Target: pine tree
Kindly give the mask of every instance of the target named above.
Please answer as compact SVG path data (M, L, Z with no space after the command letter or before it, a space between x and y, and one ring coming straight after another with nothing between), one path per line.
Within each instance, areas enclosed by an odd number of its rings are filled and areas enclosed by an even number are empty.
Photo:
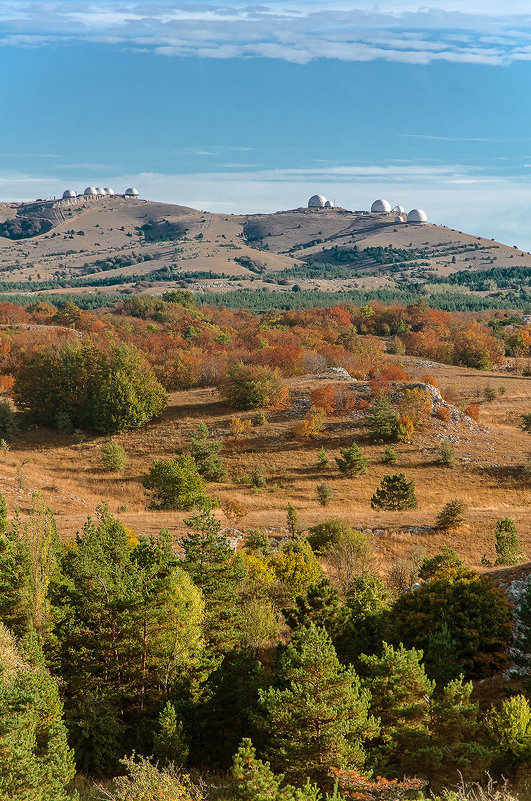
M414 481L407 482L404 472L391 475L385 475L379 487L371 497L371 507L374 509L397 510L413 509L417 507L417 502L414 491Z
M450 631L446 622L444 622L440 630L435 632L429 637L424 660L426 671L429 677L436 681L437 685L441 685L457 678L462 672L462 666L459 660L457 644Z
M225 655L222 662L208 677L204 685L201 702L195 706L193 717L193 735L191 758L192 764L206 764L224 770L228 767L241 739L253 730L252 719L258 708L258 690L266 684L263 667L255 655L248 649L236 648Z
M341 662L353 664L358 669L360 654L380 654L383 644L387 615L390 604L389 594L378 577L374 574L367 572L355 577L350 584L345 601L332 634L333 642Z
M348 448L340 448L341 457L336 457L336 461L338 468L343 475L349 478L352 478L366 473L369 460L364 456L362 451L355 442Z
M522 553L522 548L514 521L510 518L497 521L495 532L496 565L508 565L515 564L525 558Z
M185 521L191 529L180 543L185 555L182 565L203 595L205 603L205 615L204 630L207 643L214 652L223 652L231 649L236 641L239 616L239 598L238 591L245 575L245 569L240 555L234 552L226 536L220 533L221 524L210 511L204 511Z
M183 726L182 721L178 719L174 705L168 700L158 718L158 730L154 736L154 755L163 767L172 764L180 767L185 764L188 754L188 747L184 739Z
M218 455L223 446L222 442L211 440L209 430L205 423L201 421L197 429L196 433L191 435L190 439L191 443L190 450L190 454L194 459L200 474L207 482L223 482L226 478L226 472L223 461Z
M316 465L318 469L326 469L329 464L329 459L327 454L323 446L322 446L318 452L317 457L317 461Z
M400 439L400 423L398 415L391 410L387 398L380 398L373 402L364 420L364 423L368 430L370 439L373 443L396 442Z
M466 504L462 501L458 499L454 499L447 502L437 517L435 527L440 530L445 531L457 530L466 522Z
M440 464L451 468L455 466L456 458L454 450L448 441L443 441L441 444L439 454L436 460L438 464Z
M363 742L376 735L378 728L376 721L368 715L369 694L361 688L359 679L353 669L341 666L328 634L312 625L297 629L291 642L280 655L275 674L275 686L259 692L259 700L262 713L259 721L262 729L269 734L268 752L274 764L286 772L287 778L300 784L308 777L322 787L330 785L328 770L330 766L362 766L364 758Z
M179 563L167 533L162 532L158 539L131 540L131 532L110 514L106 506L100 506L96 521L88 520L73 547L66 548L61 559L61 572L52 580L49 591L55 623L50 655L63 680L67 718L80 768L94 775L116 770L117 760L124 754L129 736L133 742L143 737L153 709L169 695L178 679L192 669L201 652L203 604L201 595Z
M438 790L443 786L448 786L449 781L463 780L467 782L481 780L491 760L491 753L483 742L484 736L480 713L479 704L470 699L474 688L472 682L464 682L461 676L452 680L430 698L430 739L427 743L404 760L404 769L410 773L423 776L428 779L432 790Z
M44 666L43 654L35 644L28 642L23 646L17 646L14 637L4 626L0 624L0 798L12 801L66 801L70 796L64 789L75 774L73 754L68 746L66 729L62 719L62 709L57 685Z
M325 482L316 485L316 491L317 495L320 505L324 507L327 506L332 499L334 495L333 491L329 485Z
M395 464L397 460L397 453L395 447L392 445L388 445L385 449L382 458L383 463L391 464Z
M381 734L372 755L378 759L379 769L383 770L387 776L403 775L403 767L405 758L429 741L430 699L434 691L435 683L429 680L421 663L423 653L414 649L406 650L402 644L396 649L384 642L382 656L364 655L360 657L361 669L364 676L363 685L371 694L370 712L381 721Z
M516 608L515 621L515 634L513 650L512 652L513 660L519 669L519 673L523 674L526 678L526 684L527 688L531 688L531 583L527 583L519 604Z
M18 637L22 637L30 629L31 615L31 569L30 556L26 544L21 536L19 525L9 526L7 519L7 507L4 496L0 494L0 621L4 624Z
M317 787L307 782L303 788L296 788L284 782L284 774L274 774L270 767L270 763L257 759L255 750L250 739L244 738L233 760L232 777L236 787L236 801L322 801L322 796Z
M298 527L298 514L296 509L288 502L287 517L287 527L288 531L293 538L297 535Z
M282 613L288 626L294 631L303 626L307 627L312 624L326 629L329 634L334 630L340 609L338 592L332 585L329 579L325 578L318 582L310 585L305 593L296 597L294 606L288 609L283 609Z

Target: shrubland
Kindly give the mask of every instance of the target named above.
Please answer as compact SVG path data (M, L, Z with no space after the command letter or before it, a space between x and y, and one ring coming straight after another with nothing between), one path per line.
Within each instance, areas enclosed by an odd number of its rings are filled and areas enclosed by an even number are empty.
M162 298L132 297L101 313L37 303L25 309L0 303L0 387L4 394L1 462L18 480L17 507L0 496L0 782L6 801L74 799L76 785L84 800L193 801L337 801L408 798L430 793L449 801L509 801L509 792L488 782L503 779L525 800L531 767L530 667L531 663L531 604L528 588L516 616L502 589L476 560L463 558L462 530L472 540L475 510L463 501L462 482L470 477L462 446L449 446L449 411L474 438L486 433L454 405L434 407L439 374L412 380L405 355L483 369L500 362L511 345L504 328L428 309L423 303L404 307L363 306L254 313L197 306L186 292ZM55 466L53 449L67 448L83 481L95 480L100 499L112 488L114 502L86 505L74 536L63 528L67 518L51 512L53 486L25 507L25 463L18 454L34 437ZM521 533L527 491L524 471L511 465L520 517L499 513L489 528L489 547L497 566L518 564L527 543ZM488 400L479 387L481 415L508 402L504 394ZM501 480L499 464L480 475L490 494ZM523 442L528 434L527 416L511 411L511 422ZM308 379L333 367L344 367L356 381L344 381L329 371L325 381ZM114 512L128 486L135 512ZM159 418L171 392L171 420ZM524 672L511 678L512 661Z

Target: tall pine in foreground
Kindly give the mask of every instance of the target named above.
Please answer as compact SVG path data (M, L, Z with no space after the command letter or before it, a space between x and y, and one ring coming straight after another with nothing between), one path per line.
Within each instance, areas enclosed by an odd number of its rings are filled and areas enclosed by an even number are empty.
M201 590L205 603L205 613L204 630L206 642L214 652L221 653L229 651L238 639L239 603L238 591L245 575L245 570L241 556L231 548L228 538L220 532L221 524L210 511L203 510L185 522L191 529L180 543L185 555L182 566L190 576L194 584Z
M369 714L370 694L361 687L359 678L353 669L341 665L328 634L324 630L312 626L297 629L291 642L279 656L274 687L258 692L261 711L259 725L268 734L268 754L274 767L285 772L287 779L301 785L308 779L322 787L330 786L329 767L362 766L364 761L363 743L378 733L378 723Z
M0 798L11 801L66 801L70 797L64 789L75 773L73 755L68 746L66 730L62 720L62 710L57 685L44 666L42 654L36 645L17 646L14 638L4 625L0 625Z
M202 646L201 630L203 605L200 593L180 566L168 536L164 533L157 539L137 538L102 505L95 521L89 519L74 544L68 546L63 554L60 577L51 583L50 592L55 622L51 657L63 681L67 720L80 770L97 776L116 770L118 758L135 748L151 749L157 713L171 694L173 686L191 669Z
M381 734L371 755L378 759L378 769L383 771L387 776L399 776L404 774L403 764L405 759L429 740L430 700L436 684L429 680L421 663L423 653L414 649L408 650L401 645L396 649L384 642L381 656L373 655L362 655L360 661L364 677L363 685L370 692L371 698L370 710L381 722Z
M30 609L31 579L30 556L18 526L10 526L7 519L7 507L4 496L0 494L0 621L8 627L17 637L21 637L29 630L31 617Z

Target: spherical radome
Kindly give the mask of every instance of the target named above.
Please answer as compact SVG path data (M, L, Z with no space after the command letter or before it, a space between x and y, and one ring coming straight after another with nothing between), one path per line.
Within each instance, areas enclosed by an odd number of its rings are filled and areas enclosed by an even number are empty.
M113 195L115 194L113 189L109 187L105 187L104 189L104 193L107 195Z
M411 223L426 223L428 220L427 214L423 210L419 209L412 209L407 216L407 221Z
M326 203L326 198L322 195L317 194L311 197L308 202L308 208L324 208Z
M330 200L326 200L325 204L325 208L334 208L334 204Z
M390 203L386 200L382 199L379 199L374 201L371 207L371 213L387 213L391 211L391 207Z
M124 194L127 195L136 196L139 194L137 189L133 187L130 187L126 189Z
M97 193L97 191L95 187L90 187L90 186L86 188L84 192L84 195L96 195Z
M63 198L71 198L76 197L76 193L72 190L70 189L68 189L63 192Z

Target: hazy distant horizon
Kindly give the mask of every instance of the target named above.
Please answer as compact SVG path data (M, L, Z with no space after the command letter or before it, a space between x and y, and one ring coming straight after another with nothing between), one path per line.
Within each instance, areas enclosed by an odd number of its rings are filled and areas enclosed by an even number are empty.
M526 102L531 81L531 15L519 0L503 5L469 0L464 14L456 0L442 0L420 10L407 0L374 8L369 2L270 2L257 7L236 0L204 6L174 0L150 4L109 0L71 4L4 0L0 13L0 64L9 79L2 87L4 117L0 153L0 200L14 201L61 194L66 187L81 191L88 185L110 185L118 191L133 183L146 198L228 213L269 212L303 205L317 191L349 209L367 208L377 196L410 208L425 208L431 221L531 250L529 211L531 196L531 110Z

